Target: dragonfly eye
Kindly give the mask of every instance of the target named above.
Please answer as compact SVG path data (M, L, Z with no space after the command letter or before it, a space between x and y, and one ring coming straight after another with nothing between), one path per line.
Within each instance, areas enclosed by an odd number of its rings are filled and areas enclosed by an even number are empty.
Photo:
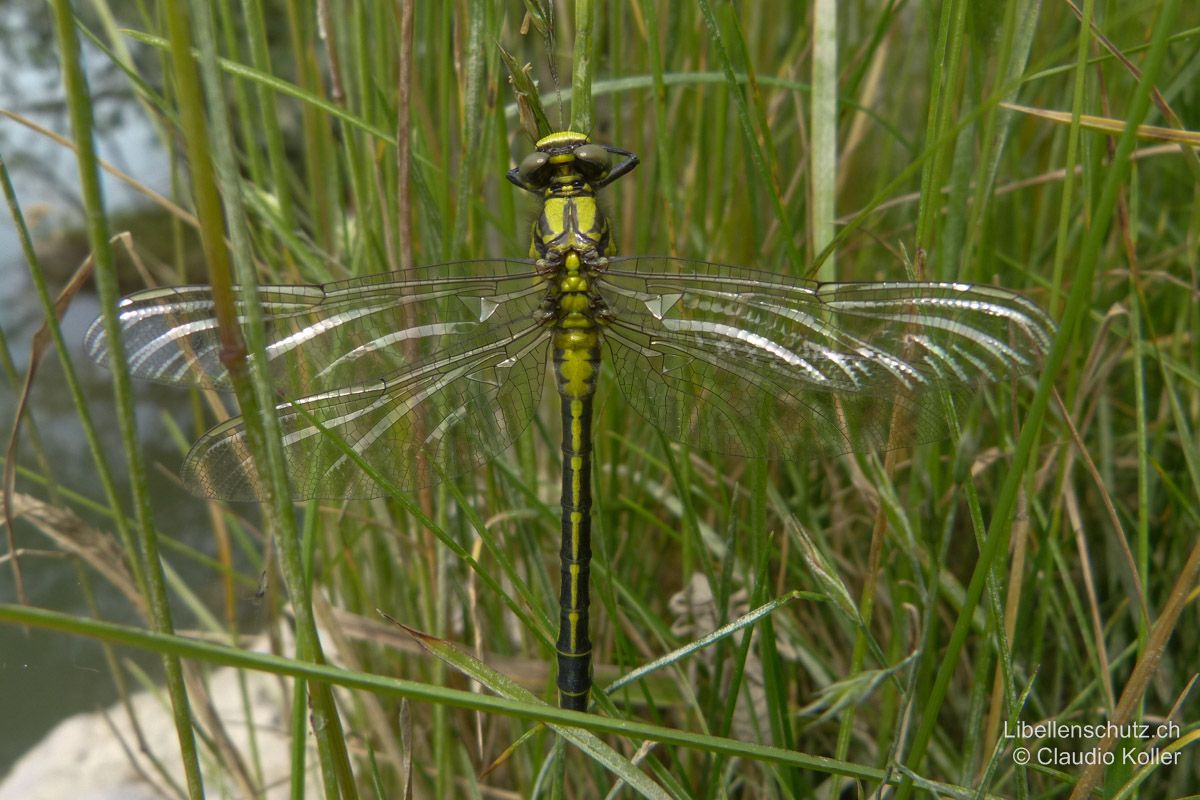
M538 185L544 183L546 175L546 168L549 163L549 155L539 151L530 154L523 159L518 170L520 178L527 184Z
M605 176L610 170L612 165L611 155L604 147L594 144L584 144L574 149L574 156L581 172L588 178L597 178Z

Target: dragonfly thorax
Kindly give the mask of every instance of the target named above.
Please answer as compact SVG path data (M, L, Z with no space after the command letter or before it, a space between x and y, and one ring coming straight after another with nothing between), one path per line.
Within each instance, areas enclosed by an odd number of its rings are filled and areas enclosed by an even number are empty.
M589 190L574 195L550 197L544 202L541 213L534 223L531 233L531 256L544 260L553 266L564 263L568 254L575 253L585 262L594 262L600 257L615 254L615 245L609 220L599 208L594 197Z

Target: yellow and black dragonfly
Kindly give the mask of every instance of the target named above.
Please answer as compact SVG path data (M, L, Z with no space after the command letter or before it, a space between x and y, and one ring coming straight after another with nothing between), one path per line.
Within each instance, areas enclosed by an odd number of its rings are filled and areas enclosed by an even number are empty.
M603 354L629 405L669 437L712 451L753 458L790 459L884 447L895 414L908 420L908 441L933 439L944 430L942 396L1036 369L1052 341L1053 321L1034 302L1001 288L937 282L813 283L739 267L666 257L616 257L612 225L595 201L596 192L636 167L637 156L571 131L547 135L507 178L541 199L528 258L464 261L326 284L259 286L268 329L267 369L276 388L294 498L360 498L384 495L385 489L359 467L365 463L395 489L412 490L472 470L501 451L526 429L538 405L546 374L552 371L562 408L561 611L557 682L561 706L585 711L591 684L591 647L588 637L592 407ZM132 374L161 382L228 389L210 289L191 286L142 291L123 299L118 312ZM184 482L203 497L252 501L264 495L239 418L206 432L184 460ZM109 359L109 346L99 321L87 332L86 349L101 364Z

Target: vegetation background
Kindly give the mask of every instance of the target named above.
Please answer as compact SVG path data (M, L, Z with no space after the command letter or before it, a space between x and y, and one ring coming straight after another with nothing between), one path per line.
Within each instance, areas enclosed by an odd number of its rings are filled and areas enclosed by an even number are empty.
M532 145L522 131L500 48L530 67L553 125L565 124L576 91L594 97L593 138L641 153L643 165L608 194L623 250L750 265L796 278L956 280L999 284L1037 299L1062 325L1045 375L980 391L942 442L899 451L772 464L715 457L663 440L605 386L597 425L593 636L599 687L669 653L662 668L605 698L587 723L535 700L553 701L549 671L557 607L558 455L554 402L514 448L473 475L419 496L376 502L207 506L158 476L136 432L127 377L117 373L116 425L108 396L75 383L76 343L51 337L64 368L39 377L67 389L94 462L93 480L62 481L65 464L39 453L36 403L25 420L11 535L30 571L72 571L69 589L0 607L0 621L127 645L101 659L121 696L148 673L171 700L184 756L145 768L165 793L239 795L262 789L257 752L230 749L205 710L204 673L223 664L311 679L288 682L293 796L314 780L328 796L602 796L624 779L624 794L675 797L868 797L887 782L901 795L1179 798L1200 785L1197 732L1200 421L1200 262L1200 7L1177 0L972 3L968 0L781 3L463 0L451 3L174 2L72 6L52 2L100 299L110 308L122 286L181 283L232 269L266 282L315 282L461 258L524 255L530 208L502 176ZM174 165L167 198L144 192L163 220L113 248L88 123L92 105L77 68L76 38L118 70ZM1179 733L1165 739L1005 740L1005 723L1134 721L1177 721ZM1077 764L1016 764L1016 745L1069 754L1159 748L1178 762L1093 769ZM195 398L187 415L167 416L178 454L232 402ZM250 634L295 629L296 649L271 637L281 660L243 650ZM752 609L769 611L692 650L679 650ZM376 609L437 639L417 642L379 619ZM106 447L91 410L121 434L122 447ZM4 599L21 599L16 563L9 559ZM205 523L184 538L162 518ZM46 270L30 248L31 278L41 292ZM314 666L318 623L329 666ZM561 736L534 721L590 729ZM253 374L238 395L255 403Z

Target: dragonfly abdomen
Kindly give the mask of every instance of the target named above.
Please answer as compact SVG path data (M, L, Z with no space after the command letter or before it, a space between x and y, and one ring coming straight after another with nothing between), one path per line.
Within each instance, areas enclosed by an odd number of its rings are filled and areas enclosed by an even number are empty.
M553 360L557 386L560 397L562 424L562 496L561 601L560 635L557 644L559 701L561 707L586 711L591 680L591 645L588 635L591 491L591 422L594 393L600 365L599 333L594 325L583 327L567 327L563 324L574 317L576 322L586 321L587 317L570 313L559 323L554 336ZM568 294L562 298L568 300L579 295Z

